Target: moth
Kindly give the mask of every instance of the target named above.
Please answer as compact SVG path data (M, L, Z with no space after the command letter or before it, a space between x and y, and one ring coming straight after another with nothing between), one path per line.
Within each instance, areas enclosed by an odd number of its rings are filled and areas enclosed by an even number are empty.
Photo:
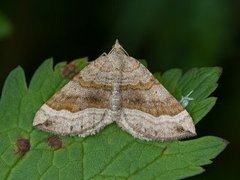
M78 135L82 137L95 134L100 130L114 121L120 127L135 137L144 140L162 140L160 141L180 139L196 135L195 127L192 118L184 108L163 86L150 72L147 68L134 58L128 55L117 40L111 51L107 54L105 53L90 63L83 69L68 83L58 92L54 95L40 108L36 114L33 122L33 126L42 130L61 135Z

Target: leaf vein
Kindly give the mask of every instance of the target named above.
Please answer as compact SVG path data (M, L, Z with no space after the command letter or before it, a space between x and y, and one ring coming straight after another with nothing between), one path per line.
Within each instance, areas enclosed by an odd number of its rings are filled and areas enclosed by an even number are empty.
M105 164L101 170L95 175L89 178L90 179L91 179L97 176L98 175L104 175L102 174L105 169L110 166L113 161L114 163L114 161L119 155L130 147L134 145L135 144L134 140L130 140L132 141L129 141L126 145L121 148L123 149L119 149L121 150L115 154L109 161L109 162Z
M155 162L162 157L167 148L167 146L165 146L160 154L151 161L141 168L140 168L134 172L130 175L130 178L137 174L139 172L151 165Z

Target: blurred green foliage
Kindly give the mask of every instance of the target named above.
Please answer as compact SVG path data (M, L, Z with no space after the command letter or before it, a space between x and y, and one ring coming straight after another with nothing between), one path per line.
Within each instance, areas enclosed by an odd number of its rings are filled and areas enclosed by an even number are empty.
M12 13L14 23L17 30L14 40L8 47L17 52L9 58L24 62L47 58L43 56L55 56L62 59L73 58L83 56L90 56L90 60L97 57L103 50L108 51L117 37L129 53L139 57L147 59L150 67L154 71L165 70L174 67L179 67L186 70L192 67L201 66L212 66L217 65L219 61L229 47L231 33L231 29L229 25L230 11L229 3L225 0L178 1L158 0L135 0L129 1L125 0L119 1L115 0L111 1L109 0L101 2L81 1L74 1L70 3L66 1L61 2L54 0L50 2L46 0L31 2L26 1L13 3L13 1L2 0L2 4L5 9L15 8L16 12ZM42 58L38 58L40 54Z
M172 66L172 65L187 69L191 67L200 66L208 66L216 64L221 55L221 49L227 46L229 35L229 29L227 25L228 21L228 12L229 10L225 1L219 0L184 1L150 0L146 4L146 1L133 0L132 2L126 3L123 10L118 13L119 18L114 29L114 33L125 39L124 43L128 45L129 44L134 47L138 47L141 45L146 48L151 57L152 61L154 61L154 68L156 71L158 67L168 68Z
M9 23L9 19L0 12L0 40L5 38L11 34L12 30L12 26L10 22Z

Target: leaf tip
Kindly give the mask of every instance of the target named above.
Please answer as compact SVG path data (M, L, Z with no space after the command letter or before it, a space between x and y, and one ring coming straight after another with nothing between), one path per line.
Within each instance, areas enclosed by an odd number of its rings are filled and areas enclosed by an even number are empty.
M211 99L215 104L218 99L218 97L213 97L209 97L209 99L212 98Z
M13 69L10 73L11 76L11 74L20 73L24 73L24 69L19 65L17 67Z
M230 142L228 140L218 137L213 136L209 136L212 140L213 141L214 141L221 147L219 152L223 151L227 146Z
M222 74L223 70L223 68L219 66L216 66L216 68L217 68L220 75Z
M222 139L222 140L224 144L224 148L226 148L228 145L229 144L231 143L227 140L226 139Z
M54 59L55 58L51 57L47 59L42 63L45 64L46 64L52 68L54 63Z

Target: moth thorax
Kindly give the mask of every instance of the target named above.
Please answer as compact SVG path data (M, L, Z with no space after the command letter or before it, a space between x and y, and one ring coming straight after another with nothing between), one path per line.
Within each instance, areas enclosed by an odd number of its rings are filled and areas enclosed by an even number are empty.
M117 91L113 91L110 98L110 106L112 107L110 107L112 111L118 111L120 109L121 103L121 94Z
M121 95L119 91L119 83L113 83L112 86L112 93L110 97L110 107L112 111L118 111L120 109L121 103Z

